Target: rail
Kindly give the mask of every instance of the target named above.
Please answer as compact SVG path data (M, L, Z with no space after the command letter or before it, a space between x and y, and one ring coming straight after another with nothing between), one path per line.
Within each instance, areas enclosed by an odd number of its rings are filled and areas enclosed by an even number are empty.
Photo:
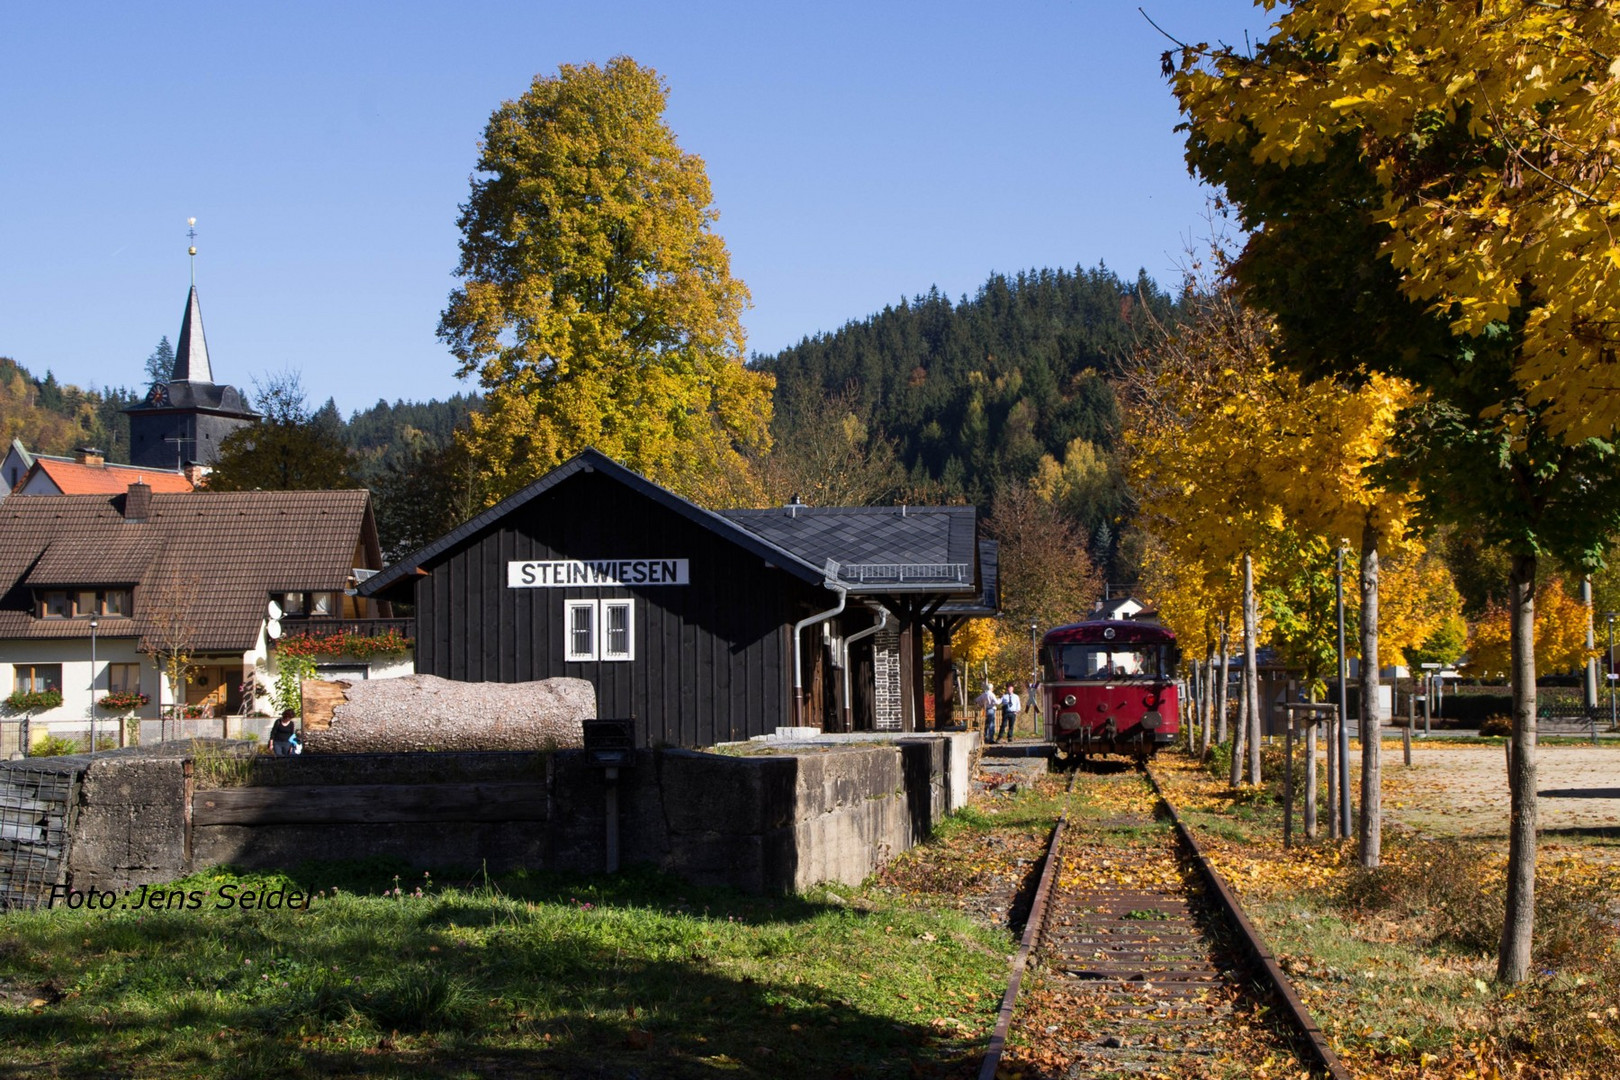
M1009 982L979 1075L979 1080L994 1080L1003 1054L1024 972L1030 955L1042 934L1061 858L1061 844L1067 821L1066 809L1054 828L1044 860L1044 865L1018 950L1012 962ZM1068 791L1073 791L1074 779L1071 775Z
M1193 834L1166 793L1156 773L1149 766L1147 773L1150 782L1167 809L1178 834L1202 876L1238 930L1240 939L1303 1038L1304 1046L1319 1069L1335 1080L1350 1080L1350 1075L1331 1047L1272 952L1247 917L1235 895L1207 857L1202 852Z

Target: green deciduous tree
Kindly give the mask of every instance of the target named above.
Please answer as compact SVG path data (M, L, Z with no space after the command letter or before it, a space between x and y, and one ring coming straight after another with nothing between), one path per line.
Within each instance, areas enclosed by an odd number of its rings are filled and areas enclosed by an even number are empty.
M210 491L288 490L320 490L358 487L353 470L354 462L333 419L335 408L330 402L321 415L308 410L300 378L296 372L286 372L254 383L260 419L231 433L220 443L220 455L204 484Z
M470 195L461 212L460 286L453 291L438 328L465 376L476 375L486 392L484 411L472 417L465 441L493 500L512 493L590 445L685 495L709 502L727 500L747 478L746 454L762 452L768 445L772 379L744 367L741 313L748 300L746 287L732 277L703 160L682 150L663 119L667 89L656 72L620 56L603 67L564 65L555 76L538 76L523 96L498 107L486 127Z

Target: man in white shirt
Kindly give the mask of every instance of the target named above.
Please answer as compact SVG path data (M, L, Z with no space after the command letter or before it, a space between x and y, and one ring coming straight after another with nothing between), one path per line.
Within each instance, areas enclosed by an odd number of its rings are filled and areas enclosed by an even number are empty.
M1012 683L1008 683L1000 700L1000 704L1002 712L1002 722L1000 736L1001 741L1011 739L1023 704Z

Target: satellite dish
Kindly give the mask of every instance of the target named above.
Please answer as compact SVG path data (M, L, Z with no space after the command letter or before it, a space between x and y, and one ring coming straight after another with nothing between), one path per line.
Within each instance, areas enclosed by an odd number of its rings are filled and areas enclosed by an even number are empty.
M278 639L281 635L282 631L280 620L273 618L268 621L266 628L267 636L272 640Z
M267 608L267 613L270 620L279 620L283 614L283 610L277 601L271 599L268 603Z

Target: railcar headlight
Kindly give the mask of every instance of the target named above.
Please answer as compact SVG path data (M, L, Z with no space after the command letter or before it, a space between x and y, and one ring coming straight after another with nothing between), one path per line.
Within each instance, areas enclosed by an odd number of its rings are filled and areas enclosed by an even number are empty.
M1067 707L1075 705L1076 700L1074 694L1068 694L1063 697L1062 704Z
M1080 719L1076 713L1061 713L1057 719L1057 725L1060 730L1067 732L1077 730L1080 726Z

